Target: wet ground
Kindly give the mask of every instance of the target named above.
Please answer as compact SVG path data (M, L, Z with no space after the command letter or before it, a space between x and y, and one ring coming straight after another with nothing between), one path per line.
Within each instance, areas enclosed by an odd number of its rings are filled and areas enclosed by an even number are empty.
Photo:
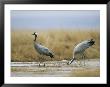
M94 76L92 77L100 76L100 60L98 59L88 59L90 60L85 60L85 65L84 67L84 62L82 59L80 64L79 61L74 62L70 65L67 65L68 60L67 62L67 60L57 61L49 61L45 62L40 64L40 66L39 66L39 62L12 62L11 65L11 76L14 77L68 77L83 76ZM45 63L45 67L44 64L44 63Z

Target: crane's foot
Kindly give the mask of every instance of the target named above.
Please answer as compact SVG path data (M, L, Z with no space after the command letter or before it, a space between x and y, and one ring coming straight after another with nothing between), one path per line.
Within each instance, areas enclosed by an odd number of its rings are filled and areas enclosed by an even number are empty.
M44 62L44 68L46 66Z
M40 64L38 65L39 67L44 66L45 67L46 66L45 63L44 64Z
M38 66L40 67L40 63Z

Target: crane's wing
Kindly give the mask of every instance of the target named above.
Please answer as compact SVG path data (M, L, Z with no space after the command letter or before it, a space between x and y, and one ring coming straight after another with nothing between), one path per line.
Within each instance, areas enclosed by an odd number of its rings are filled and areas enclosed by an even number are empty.
M41 49L42 54L46 55L50 55L54 53L46 47L41 45L39 45L40 51Z
M45 47L46 48L42 48L43 53L47 54L51 51L49 49Z

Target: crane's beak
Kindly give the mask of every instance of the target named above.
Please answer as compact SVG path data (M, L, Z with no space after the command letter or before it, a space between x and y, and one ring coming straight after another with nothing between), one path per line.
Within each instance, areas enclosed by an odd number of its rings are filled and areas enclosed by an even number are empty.
M31 34L34 35L36 34Z

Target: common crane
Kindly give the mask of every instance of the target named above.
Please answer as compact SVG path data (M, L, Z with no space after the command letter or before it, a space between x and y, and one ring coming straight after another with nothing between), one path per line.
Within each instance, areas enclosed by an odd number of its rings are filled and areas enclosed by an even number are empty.
M73 52L73 59L72 59L67 63L68 65L72 63L73 61L77 59L77 57L76 57L79 53L84 60L84 66L85 64L85 53L84 55L85 50L95 44L95 41L92 39L88 40L83 41L75 46Z
M36 39L38 36L38 35L35 31L32 35L36 36L35 37L34 42L34 47L37 52L41 55L42 55L43 58L44 55L49 56L52 58L54 58L54 56L53 52L46 47L40 44L36 41ZM40 67L40 64L39 65ZM45 67L45 64L44 65Z

